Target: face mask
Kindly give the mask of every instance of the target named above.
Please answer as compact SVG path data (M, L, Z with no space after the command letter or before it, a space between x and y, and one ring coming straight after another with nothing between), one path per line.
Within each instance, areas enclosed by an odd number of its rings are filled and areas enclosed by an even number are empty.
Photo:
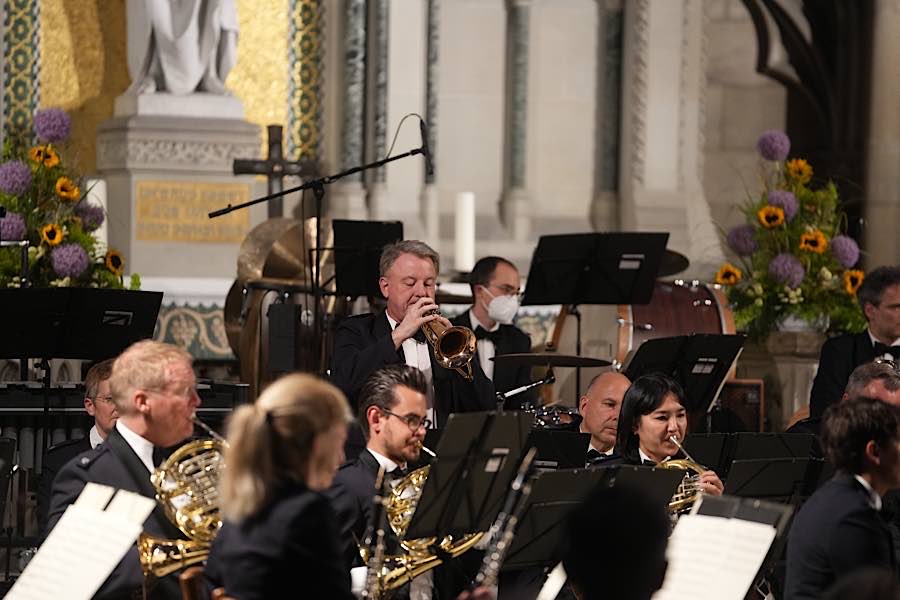
M484 288L492 298L487 307L487 313L489 318L501 324L512 324L519 307L519 301L517 296L513 295L506 295L494 296L485 288Z

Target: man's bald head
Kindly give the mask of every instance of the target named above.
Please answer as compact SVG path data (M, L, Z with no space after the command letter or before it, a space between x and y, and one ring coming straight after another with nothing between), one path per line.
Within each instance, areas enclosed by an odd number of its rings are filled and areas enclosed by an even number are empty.
M618 420L622 400L631 382L625 375L615 371L608 371L598 375L592 379L584 395L580 398L579 411L583 418L580 431L591 434L591 445L600 451L606 452L615 445Z

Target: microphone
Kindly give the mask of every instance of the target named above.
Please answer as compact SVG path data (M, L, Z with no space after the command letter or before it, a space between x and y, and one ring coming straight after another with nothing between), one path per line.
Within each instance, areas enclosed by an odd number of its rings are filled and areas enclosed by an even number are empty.
M427 127L425 121L420 118L420 123L419 123L421 139L421 149L425 162L426 175L430 176L434 176L434 167L428 143Z

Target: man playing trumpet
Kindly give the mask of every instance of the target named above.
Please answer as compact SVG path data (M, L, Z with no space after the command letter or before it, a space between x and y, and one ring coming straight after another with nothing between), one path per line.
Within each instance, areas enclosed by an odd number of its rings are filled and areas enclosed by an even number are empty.
M344 391L355 410L365 399L359 398L360 388L373 371L386 365L405 364L421 370L427 382L427 416L435 424L442 425L450 413L489 410L496 406L493 387L476 360L470 361L473 376L471 382L455 370L442 367L436 362L434 350L427 342L420 328L427 323L438 322L445 327L451 327L450 322L436 312L435 293L439 268L439 258L436 252L425 243L413 240L405 240L386 246L381 254L379 287L388 304L384 313L359 315L345 319L337 329L331 373L333 382Z

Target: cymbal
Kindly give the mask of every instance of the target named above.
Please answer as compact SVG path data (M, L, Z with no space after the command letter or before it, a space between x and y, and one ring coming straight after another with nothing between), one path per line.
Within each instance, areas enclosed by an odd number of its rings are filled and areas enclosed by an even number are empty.
M667 248L664 253L661 260L659 270L657 277L668 277L680 273L688 268L690 263L687 257L678 252Z
M513 365L557 367L602 367L611 365L610 361L596 358L573 355L568 355L553 353L512 353L495 356L491 359L498 363L505 363Z

